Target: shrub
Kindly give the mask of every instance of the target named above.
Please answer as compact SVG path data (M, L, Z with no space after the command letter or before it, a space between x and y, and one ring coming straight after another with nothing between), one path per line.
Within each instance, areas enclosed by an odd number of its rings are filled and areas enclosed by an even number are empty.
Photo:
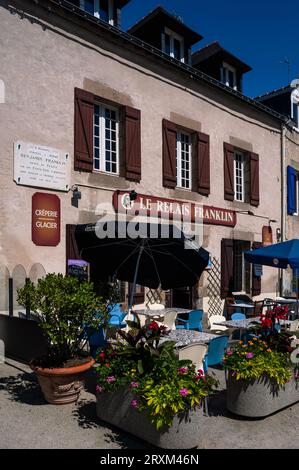
M80 282L77 278L61 275L63 274L48 274L43 278L39 279L36 285L31 282L27 283L24 287L18 290L18 303L31 309L39 314L39 324L42 329L47 342L48 350L47 357L41 361L48 366L61 366L66 361L80 353L86 325L97 328L100 323L105 323L107 318L107 310L102 298L97 296L94 292L92 283L84 282Z

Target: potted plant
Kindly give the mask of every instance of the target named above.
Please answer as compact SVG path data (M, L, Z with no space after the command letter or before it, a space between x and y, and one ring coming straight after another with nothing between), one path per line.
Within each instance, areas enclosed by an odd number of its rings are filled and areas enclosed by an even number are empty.
M218 381L211 375L206 375L200 370L196 371L191 361L180 361L175 353L175 342L165 341L160 344L161 334L167 334L166 328L152 321L148 326L140 327L138 315L135 322L128 322L130 329L128 333L119 330L120 341L115 345L108 347L100 352L97 359L99 364L96 369L97 385L97 413L99 418L162 448L191 448L198 445L199 431L204 419L203 406L205 401L218 386Z
M256 326L252 329L258 336L251 335L248 341L241 341L232 348L228 348L223 360L223 364L227 374L227 406L230 411L236 414L249 417L264 417L299 400L298 364L295 359L297 355L297 340L293 338L291 334L283 330L279 331L275 326L281 319L285 318L287 310L277 307L266 312L261 318L261 324Z
M37 284L29 282L22 288L18 290L18 300L19 304L26 306L38 314L39 324L46 339L48 351L45 356L33 359L30 364L37 376L45 398L49 403L58 404L74 403L78 398L83 385L83 374L94 364L94 359L82 351L86 331L93 331L102 323L106 321L107 311L102 299L95 294L92 283L80 282L77 278L58 274L48 274L43 278L38 280Z

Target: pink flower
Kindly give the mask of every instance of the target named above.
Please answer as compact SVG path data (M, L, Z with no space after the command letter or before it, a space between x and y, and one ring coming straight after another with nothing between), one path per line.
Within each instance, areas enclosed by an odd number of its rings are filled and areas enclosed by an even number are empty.
M104 391L104 388L101 386L97 385L96 388L96 392L100 393Z
M226 354L228 356L232 356L233 355L233 351L231 349L227 349Z
M188 368L186 367L181 367L177 369L178 373L181 374L186 374L188 372Z
M131 407L136 408L138 407L138 401L134 399L134 400L131 401Z
M251 352L250 352L246 354L246 358L249 359L253 358L254 354Z
M185 388L184 388L180 390L179 391L180 395L183 396L187 396L189 394L189 390Z
M200 376L204 375L204 373L202 369L198 369L198 371L197 371L199 375L202 375Z
M115 380L117 379L113 376L108 376L106 379L107 382L110 383L117 381Z
M134 381L133 380L130 384L130 388L138 388L139 387L139 383Z

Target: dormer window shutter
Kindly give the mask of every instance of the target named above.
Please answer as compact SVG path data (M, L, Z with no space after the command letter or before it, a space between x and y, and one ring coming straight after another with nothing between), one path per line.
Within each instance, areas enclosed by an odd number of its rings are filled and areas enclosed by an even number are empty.
M94 95L91 93L81 89L75 88L74 117L74 170L92 172L93 168L93 126L94 104Z
M177 184L176 163L176 146L177 132L176 125L173 123L164 119L162 123L163 145L163 151L162 149L163 157L163 186L170 188L175 188Z
M224 143L224 199L226 200L233 201L234 199L234 148L231 144L227 143Z
M258 206L260 202L259 187L259 155L254 153L250 153L250 204L257 207Z
M198 163L197 161L198 175L198 192L203 195L208 196L210 193L210 140L209 135L199 132L197 132L197 157Z
M125 172L125 176L128 180L140 182L141 178L141 111L137 109L127 106L123 106L124 116L124 154Z

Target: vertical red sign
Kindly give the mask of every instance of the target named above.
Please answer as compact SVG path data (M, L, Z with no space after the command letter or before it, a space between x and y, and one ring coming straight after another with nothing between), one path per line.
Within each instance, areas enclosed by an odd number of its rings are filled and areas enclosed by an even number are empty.
M57 246L60 242L60 198L56 195L44 193L35 193L32 197L32 240L35 245L40 246Z

